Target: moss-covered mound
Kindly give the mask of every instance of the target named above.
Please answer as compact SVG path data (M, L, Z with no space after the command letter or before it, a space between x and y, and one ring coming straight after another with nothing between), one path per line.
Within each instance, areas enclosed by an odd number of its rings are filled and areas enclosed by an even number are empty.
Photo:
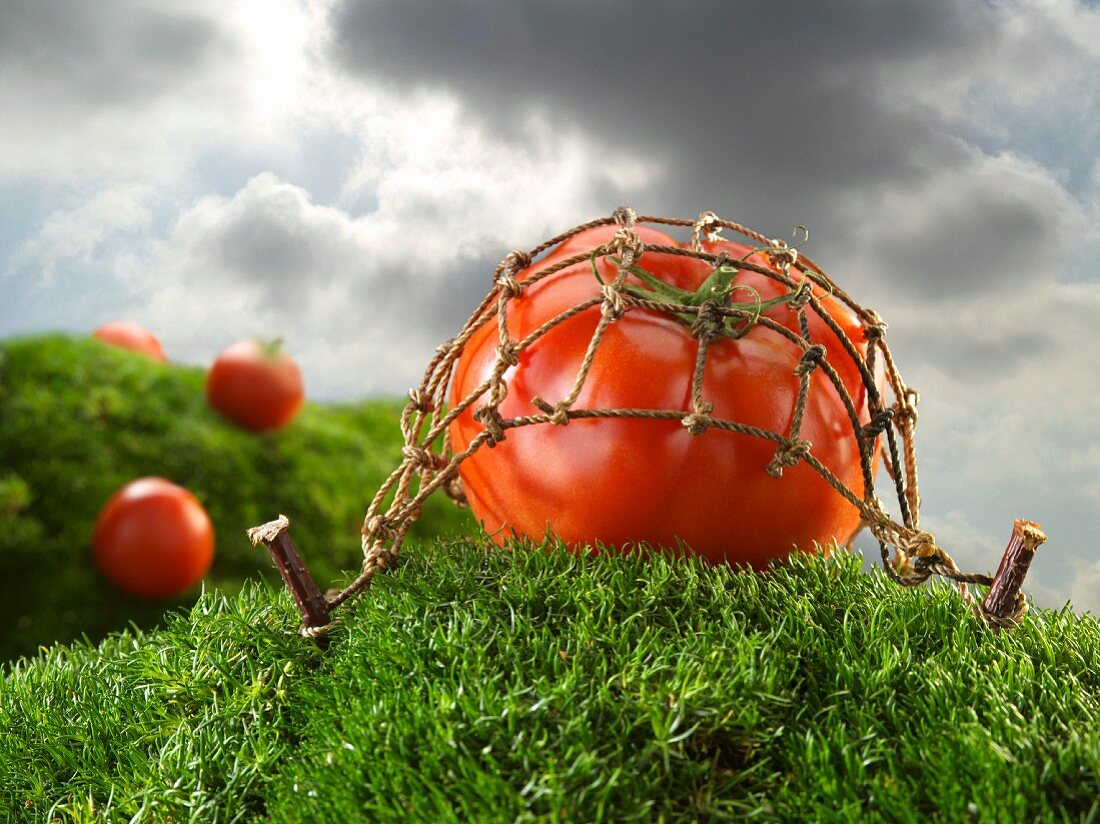
M496 548L468 539L431 541L409 550L401 567L378 577L365 596L341 612L327 653L296 634L298 615L284 588L250 584L234 599L210 595L154 633L113 635L100 646L57 647L0 675L0 807L17 821L374 822L694 822L699 821L836 822L1095 821L1100 814L1100 624L1070 611L1033 610L1018 630L993 637L943 583L907 591L888 581L881 569L864 575L859 556L797 556L789 566L758 575L673 557L574 557L555 547Z
M95 640L132 622L143 628L157 624L165 610L192 602L197 591L172 604L142 602L119 593L97 575L90 558L90 536L100 508L119 486L144 475L162 476L191 490L207 508L217 531L217 556L204 585L230 594L258 572L277 580L267 554L248 544L245 529L284 513L292 520L294 536L322 588L342 570L359 565L358 533L364 512L379 485L400 460L399 401L375 401L335 406L308 404L288 429L261 437L238 428L208 409L203 396L203 369L159 364L90 339L49 336L0 341L0 627L0 659L30 653L41 645L87 635ZM442 499L430 501L415 534L425 537L469 525L468 517Z

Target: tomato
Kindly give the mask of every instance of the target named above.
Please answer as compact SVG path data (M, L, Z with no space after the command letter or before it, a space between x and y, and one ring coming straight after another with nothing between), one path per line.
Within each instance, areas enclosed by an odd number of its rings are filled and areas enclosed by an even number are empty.
M157 362L164 363L167 359L160 343L156 337L149 331L137 324L129 322L112 322L99 327L93 332L93 336L110 345L139 353Z
M640 543L673 548L682 541L708 561L745 563L759 570L796 548L812 552L814 543L846 542L860 527L860 514L803 460L774 478L766 471L778 444L753 436L710 428L694 436L679 419L581 418L562 425L542 423L505 429L505 438L492 449L485 445L460 464L460 476L472 511L499 543L513 534L540 539L550 530L575 551L597 544L625 549ZM661 312L634 308L609 326L573 409L636 408L692 412L692 381L698 344L687 325ZM794 371L803 349L758 323L738 339L719 337L710 343L703 381L703 399L713 404L713 417L752 425L787 436L800 383ZM544 413L532 403L536 396L552 404L568 396L602 312L597 305L556 326L524 350L503 375L507 393L499 411L504 419ZM864 494L859 447L841 397L821 368L810 371L810 389L800 437L811 442L813 454L859 497ZM529 286L508 304L507 322L510 338L517 342L562 311L601 294L590 263L585 260ZM500 340L495 318L472 335L454 369L450 400L455 405L490 377ZM868 395L855 364L822 318L807 307L811 341L819 343L853 399L861 422L869 422ZM711 264L694 258L646 251L637 265L677 288L695 291L715 269ZM605 226L580 232L516 277L519 281L552 263L611 241L617 227ZM814 285L814 294L863 355L868 345L860 319L852 310ZM458 453L485 429L474 413L488 398L488 392L453 421L449 434ZM762 274L741 269L733 283L753 287L764 301L790 292L786 287ZM705 250L737 261L753 250L742 243L706 242ZM648 245L688 246L649 226L638 226L638 235ZM797 311L781 303L763 314L798 332ZM597 263L603 281L612 282L617 265L604 256ZM750 301L750 291L738 288L731 297L738 302ZM748 260L763 266L775 266L759 252ZM644 284L632 275L628 283L641 290Z
M286 426L296 417L304 401L304 389L301 373L295 361L279 349L279 343L266 344L255 341L242 341L227 348L216 359L207 376L206 395L209 404L222 415L247 429L254 431L275 430Z
M92 544L95 563L104 576L118 588L134 596L149 599L166 599L179 596L200 581L211 565L214 554L214 530L206 511L191 492L162 478L145 477L125 485L112 496L100 512L94 531Z

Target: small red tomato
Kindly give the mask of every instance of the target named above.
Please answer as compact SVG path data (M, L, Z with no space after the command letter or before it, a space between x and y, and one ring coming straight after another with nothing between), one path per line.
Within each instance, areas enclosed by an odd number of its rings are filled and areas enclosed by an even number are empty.
M100 513L93 535L93 554L97 567L111 583L129 594L148 599L166 599L178 596L200 581L211 565L214 553L214 530L206 511L191 492L162 478L145 477L125 485L112 496Z
M112 322L99 327L92 333L94 337L110 345L139 353L156 362L164 363L167 359L160 343L156 337L149 331L137 324L129 322Z
M281 351L279 342L267 344L249 340L237 343L224 350L216 359L207 376L206 394L209 405L227 418L247 429L257 432L282 428L290 423L298 413L304 401L304 388L300 371L294 360Z

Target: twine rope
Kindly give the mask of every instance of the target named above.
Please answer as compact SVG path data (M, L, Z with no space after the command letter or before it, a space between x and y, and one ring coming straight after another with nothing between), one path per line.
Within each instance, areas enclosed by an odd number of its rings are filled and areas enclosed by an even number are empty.
M455 337L439 346L418 387L411 390L400 420L404 443L401 462L377 491L366 513L362 531L363 567L357 579L327 600L331 610L368 588L375 574L393 565L425 499L441 489L461 506L466 502L457 470L463 461L483 447L494 448L517 426L566 425L576 419L615 418L677 420L694 437L713 429L764 439L777 447L766 474L779 479L785 470L805 462L857 511L879 545L882 564L889 578L902 587L920 586L934 574L951 580L976 617L993 627L1014 627L1028 610L1024 594L1018 594L1013 614L1001 619L982 610L967 585L990 586L991 576L962 572L930 533L920 528L915 435L919 394L903 381L885 339L887 327L877 313L858 304L812 260L793 246L704 210L694 220L639 215L623 206L609 216L585 222L527 251L511 250L494 270L491 289ZM574 408L607 330L629 312L639 310L693 318L690 329L697 342L689 409ZM761 313L728 302L708 301L696 307L652 300L624 289L631 269L647 252L692 257L718 267L728 264L725 254L708 254L704 243L720 240L725 229L753 240L776 268L741 259L735 265L775 280L787 288L790 308L797 315L798 333ZM751 325L778 335L803 350L793 371L800 381L788 430L782 433L712 416L714 405L703 396L703 380L710 344L719 337L737 336ZM552 329L597 306L601 314L569 392L557 402L537 397L531 401L540 413L507 418L499 410L507 394L504 372L520 363L522 353ZM615 278L601 286L599 294L560 313L520 340L512 338L508 324L508 310L534 284L572 265L605 256L616 262ZM846 487L813 453L812 444L800 436L814 370L821 372L840 398L859 448L863 496ZM488 379L457 403L446 404L452 370L472 336L488 323L496 323L498 339L494 364ZM857 370L867 395L870 421L862 424L852 397L820 342L811 340L809 314L821 319ZM616 225L611 242L531 271L540 255L589 228ZM823 306L814 286L851 309L865 326L866 358ZM640 223L691 228L691 247L645 245L635 229ZM896 521L876 496L872 459L877 442L884 444L882 455L902 516ZM450 424L471 407L483 429L461 452L455 452L449 436ZM893 402L888 407L873 378L880 361ZM726 319L745 324L731 333Z

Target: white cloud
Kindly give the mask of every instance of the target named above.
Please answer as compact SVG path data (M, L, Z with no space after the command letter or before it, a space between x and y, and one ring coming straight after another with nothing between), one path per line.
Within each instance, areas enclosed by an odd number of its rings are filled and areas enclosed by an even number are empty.
M351 202L369 182L376 204L372 210L356 215L342 208L314 203L306 191L267 172L256 176L232 197L204 197L180 215L158 251L152 267L157 283L147 302L135 303L132 313L160 330L169 351L186 360L201 361L212 357L210 329L219 329L218 346L242 335L284 335L296 348L315 397L348 397L380 392L401 393L417 383L434 347L457 331L458 312L471 312L490 286L492 266L512 248L530 246L603 208L591 191L594 150L578 139L552 140L539 134L527 149L506 145L461 120L453 101L441 96L392 105L384 117L375 110L363 123L369 133L391 135L384 147L366 145L343 194ZM625 157L606 174L649 179L657 172Z
M1073 574L1071 580L1070 592L1069 596L1075 611L1079 613L1086 611L1090 611L1095 618L1100 619L1100 560L1085 562L1073 559L1071 563Z
M312 203L305 191L265 173L254 178L231 198L207 197L181 215L156 257L158 288L147 303L135 307L135 313L161 332L169 351L182 360L207 361L223 346L241 337L283 337L306 371L311 394L347 396L380 389L391 368L406 376L410 369L407 337L400 334L394 313L370 300L372 291L384 286L389 244L377 240L371 226L337 209ZM370 375L372 362L387 364L380 374Z
M148 203L151 193L146 186L124 184L102 190L91 199L71 209L56 211L45 220L38 231L15 250L4 273L8 278L18 275L41 278L46 283L51 282L60 267L74 265L90 267L106 242L117 241L119 235L132 235L149 228L154 216Z
M957 140L946 151L952 162L942 163L937 155L921 158L921 173L916 180L880 181L871 189L848 192L840 202L852 231L847 237L830 242L835 254L849 264L845 276L855 279L873 296L883 314L912 307L914 298L924 304L949 305L984 294L986 306L994 309L1007 293L1036 282L1052 283L1064 267L1060 252L1081 240L1089 228L1085 205L1068 194L1046 169L1027 159L1010 153L989 156Z
M1082 442L1079 448L1075 449L1067 456L1064 467L1071 480L1070 482L1088 499L1096 505L1100 507L1100 444L1090 443L1086 440Z
M981 457L972 473L989 483L989 468L996 466L1001 474L1029 480L1050 479L1064 475L1072 451L1082 444L1090 455L1095 442L1093 422L1100 416L1100 376L1094 366L1096 319L1100 314L1100 284L1039 282L1030 286L967 299L947 300L931 308L917 306L902 314L901 327L907 329L897 348L900 368L925 395L921 425L928 435L947 443L952 452L967 446L966 453ZM967 462L961 456L956 471L969 472Z
M210 0L137 1L107 0L93 4L59 5L16 0L0 11L0 111L4 111L4 129L0 131L0 185L30 181L43 185L75 186L100 182L112 187L121 181L178 182L200 155L235 143L256 154L278 151L284 138L279 129L282 116L293 108L308 39L320 26L318 9L311 15L296 2L226 4Z
M1100 67L1100 10L1071 0L1000 0L982 7L976 5L965 11L974 24L966 51L945 57L933 51L884 65L875 75L887 104L902 107L915 106L953 129L961 128L1001 140L1011 140L1021 117L1041 115L1039 126L1054 130L1070 128L1096 131L1091 115L1100 100L1100 89L1094 80Z

